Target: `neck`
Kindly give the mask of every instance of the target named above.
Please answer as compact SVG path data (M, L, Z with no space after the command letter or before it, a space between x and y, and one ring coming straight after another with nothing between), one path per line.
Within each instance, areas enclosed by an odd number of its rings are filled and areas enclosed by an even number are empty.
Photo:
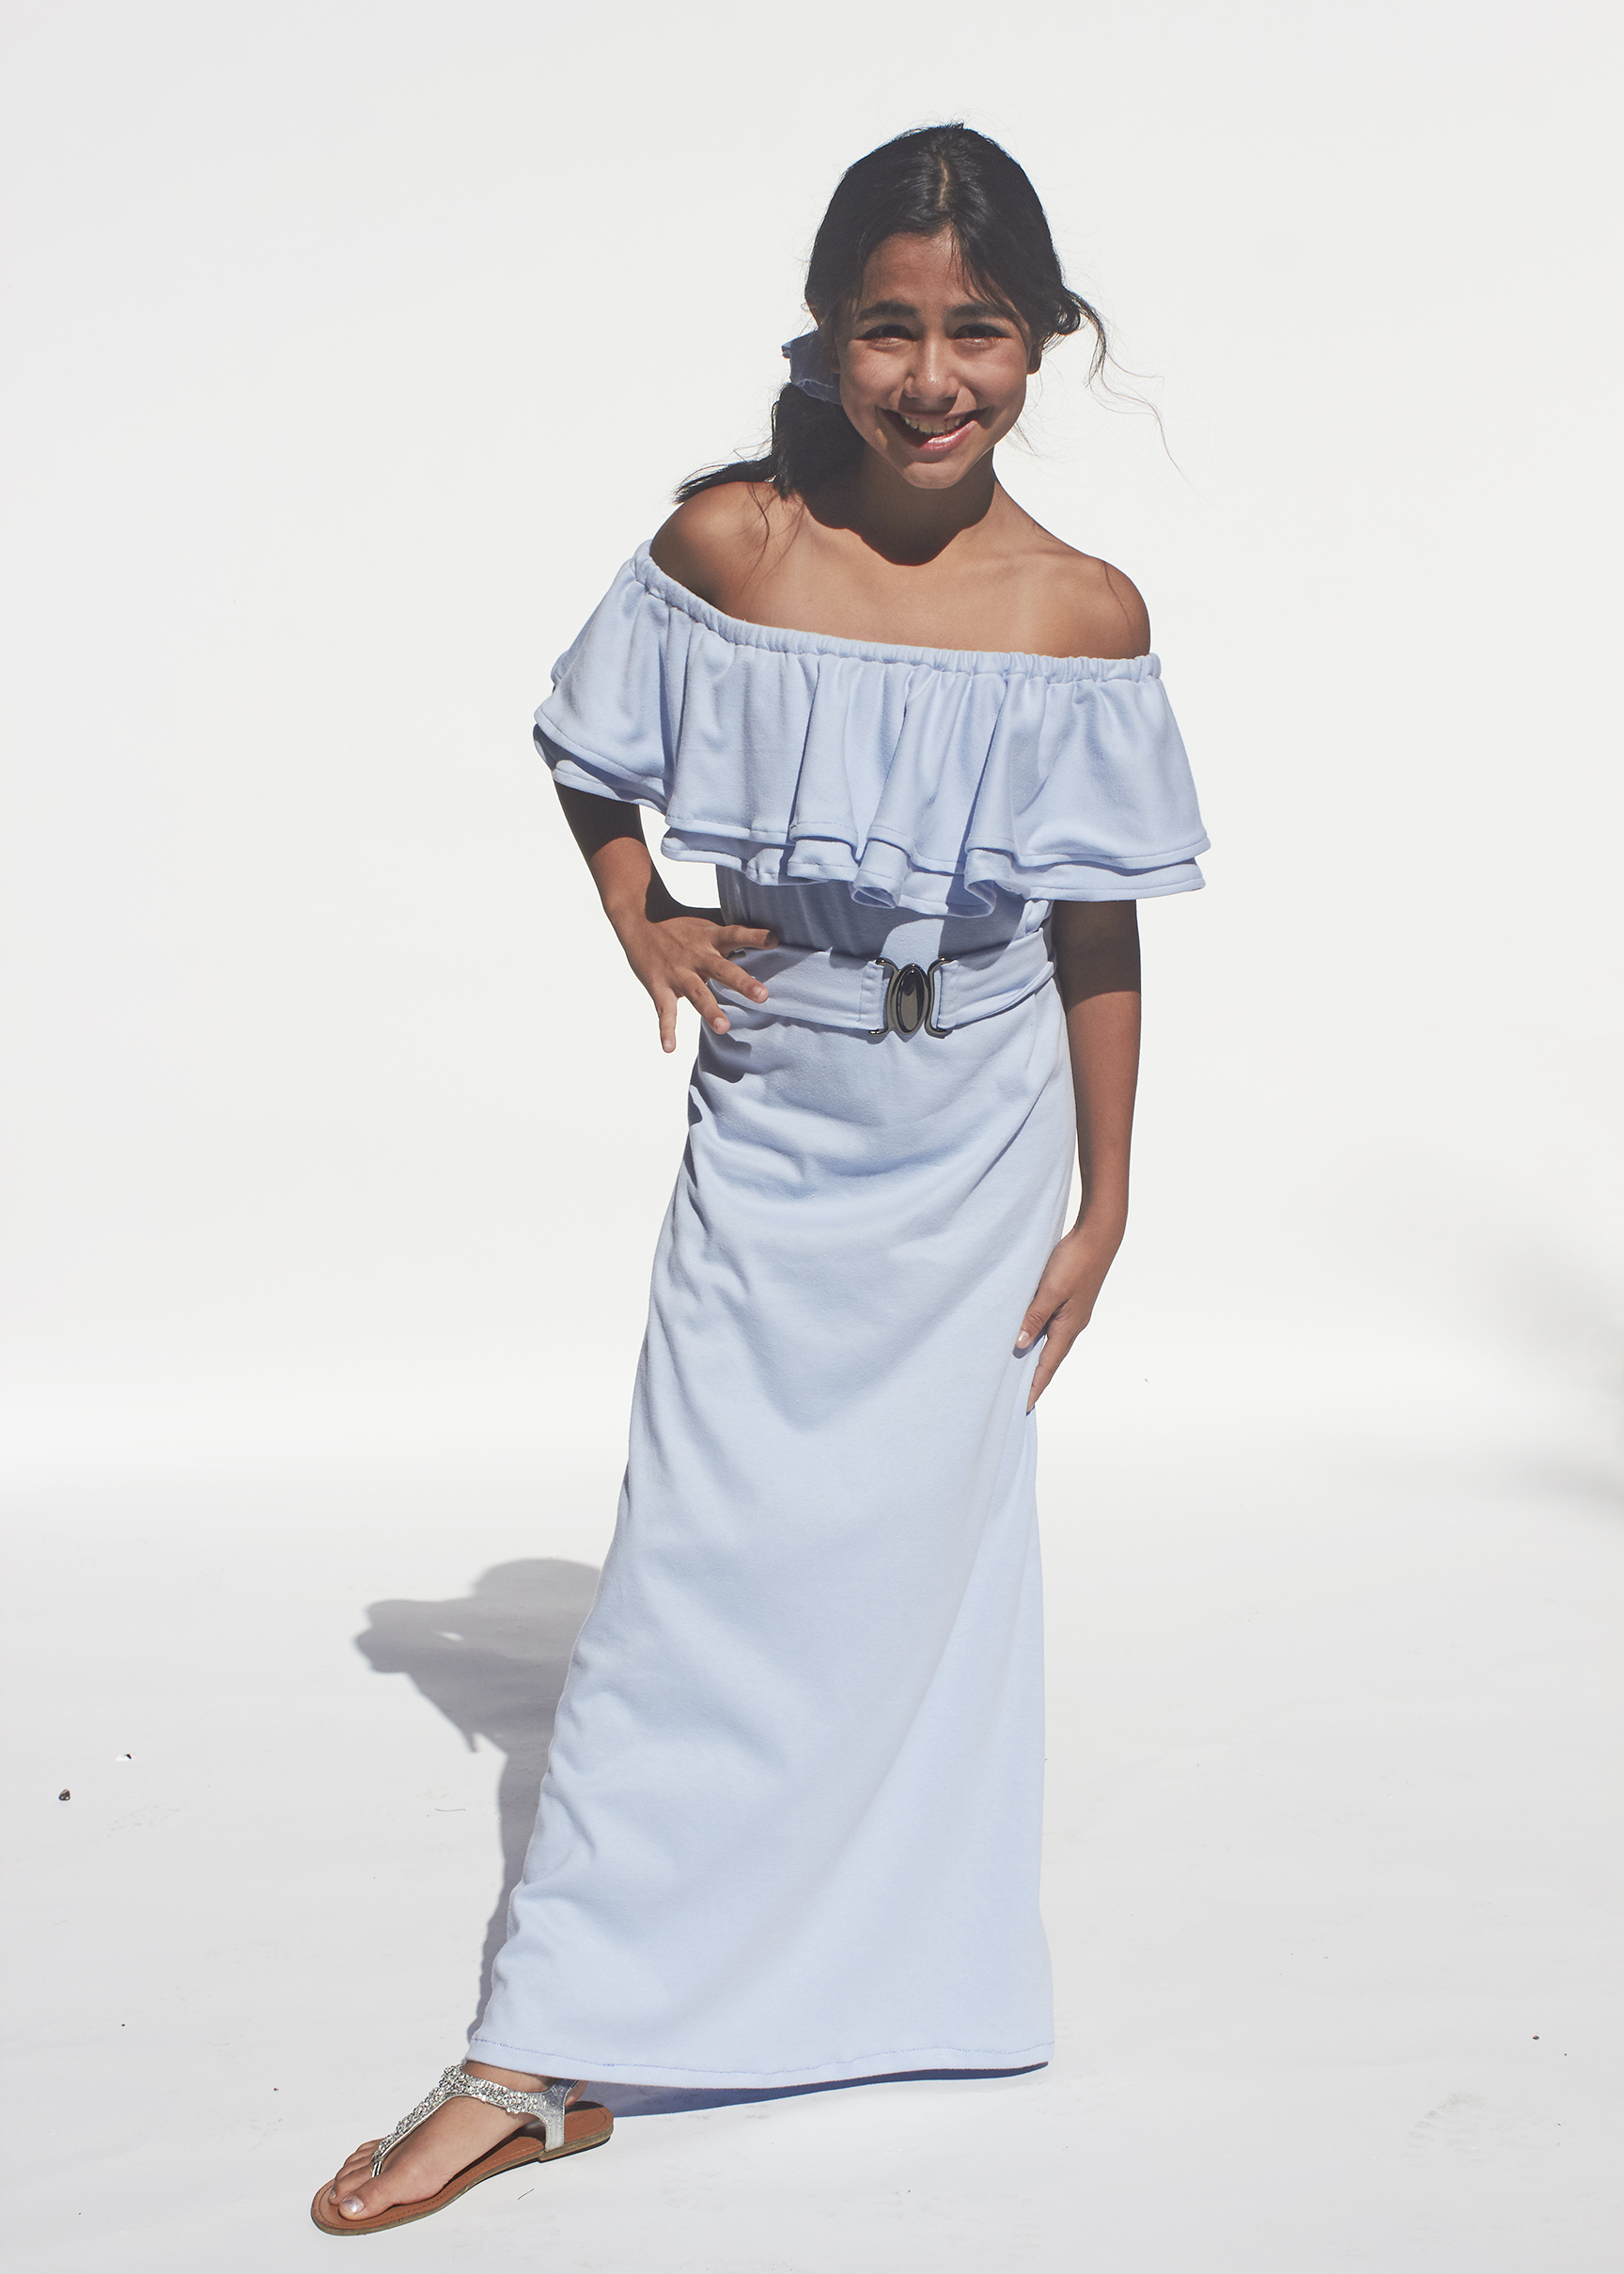
M986 520L1001 494L990 452L955 485L935 491L911 485L872 448L866 449L848 481L840 516L868 546L897 564L920 565L937 557L953 540Z

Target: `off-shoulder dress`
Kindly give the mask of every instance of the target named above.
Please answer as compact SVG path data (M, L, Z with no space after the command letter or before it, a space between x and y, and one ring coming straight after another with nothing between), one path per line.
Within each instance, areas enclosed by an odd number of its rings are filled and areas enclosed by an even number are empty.
M661 812L667 855L714 866L726 920L773 928L783 945L748 959L771 989L765 1006L728 997L729 1033L702 1028L689 1098L690 1135L657 1251L617 1530L563 1695L534 1836L472 2055L544 2075L693 2088L761 2087L922 2070L1017 2068L1047 2058L1052 2035L1049 1964L1038 1903L1042 1779L1042 1644L1030 1369L1013 1340L1064 1219L1074 1144L1072 1087L1045 924L1052 902L1136 899L1198 887L1206 836L1157 662L914 650L762 627L721 615L663 572L642 547L556 667L536 736L558 783Z

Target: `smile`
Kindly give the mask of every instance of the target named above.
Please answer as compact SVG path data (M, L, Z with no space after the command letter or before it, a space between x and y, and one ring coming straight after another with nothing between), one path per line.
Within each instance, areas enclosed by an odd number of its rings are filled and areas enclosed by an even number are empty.
M886 408L882 416L912 447L932 457L942 456L955 447L977 422L979 414L974 411L941 418L916 418Z

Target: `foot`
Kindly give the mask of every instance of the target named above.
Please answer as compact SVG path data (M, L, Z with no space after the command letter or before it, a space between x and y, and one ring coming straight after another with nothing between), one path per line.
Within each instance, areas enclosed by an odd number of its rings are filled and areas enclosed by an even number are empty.
M365 2142L348 2158L329 2190L327 2200L341 2217L357 2219L371 2217L398 2203L420 2202L439 2192L458 2172L522 2128L526 2122L476 2099L460 2095L447 2101L393 2150L376 2180L369 2170L379 2141ZM525 2093L540 2092L551 2079L467 2061L468 2074Z

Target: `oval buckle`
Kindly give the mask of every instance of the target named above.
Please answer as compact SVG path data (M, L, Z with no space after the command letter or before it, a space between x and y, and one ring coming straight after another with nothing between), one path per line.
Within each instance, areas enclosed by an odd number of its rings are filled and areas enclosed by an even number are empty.
M909 964L895 972L888 985L886 1003L886 1025L888 1029L904 1037L911 1037L925 1024L930 1005L930 986L925 971L916 964Z

